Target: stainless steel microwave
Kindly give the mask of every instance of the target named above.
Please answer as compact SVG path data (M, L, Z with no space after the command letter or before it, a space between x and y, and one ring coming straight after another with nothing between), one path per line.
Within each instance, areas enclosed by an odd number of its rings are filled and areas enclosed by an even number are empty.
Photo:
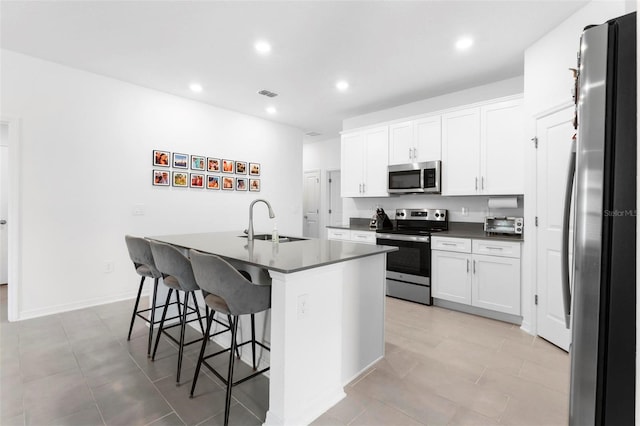
M390 194L411 193L428 193L439 194L441 191L441 161L435 161L416 163L412 163L388 166L388 191Z

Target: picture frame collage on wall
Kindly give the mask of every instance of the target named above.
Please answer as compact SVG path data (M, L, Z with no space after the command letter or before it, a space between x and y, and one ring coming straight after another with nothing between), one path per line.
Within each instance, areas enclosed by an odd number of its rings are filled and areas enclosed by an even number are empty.
M153 186L167 186L216 190L261 192L261 165L258 163L188 154L158 150L153 150L153 177L152 182Z

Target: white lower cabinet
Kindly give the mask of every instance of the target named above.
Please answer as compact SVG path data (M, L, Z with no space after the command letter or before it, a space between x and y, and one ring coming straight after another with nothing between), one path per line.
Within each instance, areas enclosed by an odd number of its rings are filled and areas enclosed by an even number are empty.
M433 297L459 303L520 316L520 243L516 242L494 241L444 237L432 237L432 285ZM484 254L489 250L491 255Z

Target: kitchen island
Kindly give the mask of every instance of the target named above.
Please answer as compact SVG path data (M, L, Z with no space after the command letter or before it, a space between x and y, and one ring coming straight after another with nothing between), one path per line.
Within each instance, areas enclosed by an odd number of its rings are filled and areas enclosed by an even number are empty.
M271 348L270 353L262 354L262 360L269 356L269 405L265 425L301 425L308 424L344 397L343 386L384 356L384 312L386 253L398 248L318 239L307 239L276 243L256 239L250 241L240 232L224 232L158 236L148 238L186 249L193 249L221 256L238 268L251 273L254 283L272 284L272 306L270 311L256 326ZM244 332L250 329L242 326Z

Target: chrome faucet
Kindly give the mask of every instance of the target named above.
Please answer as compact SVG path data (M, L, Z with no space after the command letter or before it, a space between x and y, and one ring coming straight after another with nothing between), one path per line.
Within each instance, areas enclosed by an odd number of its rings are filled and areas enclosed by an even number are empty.
M272 208L270 204L267 200L261 199L256 199L250 204L249 209L249 223L248 230L243 231L248 235L248 241L252 241L254 237L253 218L253 211L254 205L258 202L262 202L266 204L268 208L270 218L276 218Z

